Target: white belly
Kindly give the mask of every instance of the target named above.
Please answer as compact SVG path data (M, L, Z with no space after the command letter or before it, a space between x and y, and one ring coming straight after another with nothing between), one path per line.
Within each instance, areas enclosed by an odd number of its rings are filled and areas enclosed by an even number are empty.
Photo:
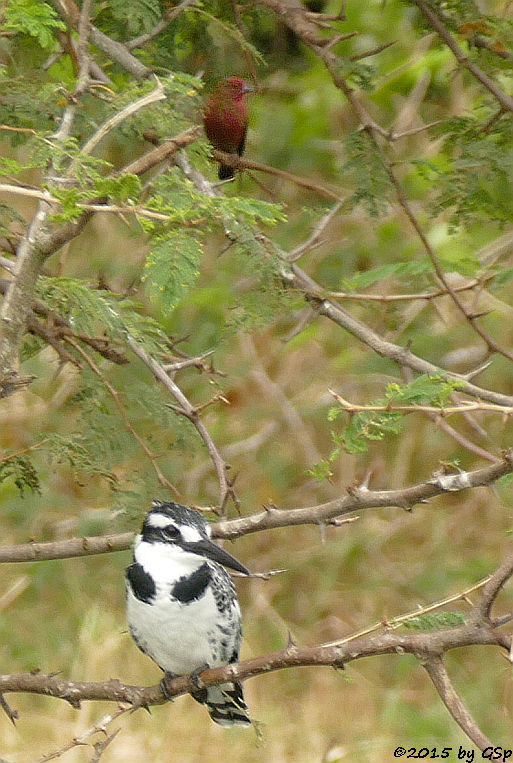
M228 623L224 620L220 621L214 598L208 590L200 601L184 604L171 600L169 595L158 595L151 605L137 599L129 589L127 596L127 615L131 633L139 647L165 671L178 675L188 674L205 665L213 667L227 663L226 655L234 651L238 637L238 617ZM233 614L238 615L238 609ZM226 629L221 631L220 626Z

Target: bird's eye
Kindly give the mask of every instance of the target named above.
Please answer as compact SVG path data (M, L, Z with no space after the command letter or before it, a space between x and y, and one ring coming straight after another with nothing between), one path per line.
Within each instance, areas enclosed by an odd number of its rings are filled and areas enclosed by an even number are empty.
M163 529L163 531L165 536L169 539L173 540L177 539L180 535L179 531L175 526L171 525Z

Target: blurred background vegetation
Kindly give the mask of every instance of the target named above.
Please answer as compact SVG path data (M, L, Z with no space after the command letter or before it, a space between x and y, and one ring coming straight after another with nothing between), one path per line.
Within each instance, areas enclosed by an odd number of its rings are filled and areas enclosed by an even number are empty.
M397 434L363 440L330 460L335 438L343 438L348 416L329 421L332 388L352 403L366 404L383 397L389 382L405 383L398 368L324 318L310 318L302 294L283 288L273 268L251 251L228 245L212 207L206 208L206 225L191 234L189 264L165 244L196 211L180 171L173 167L148 191L177 216L171 230L123 216L96 215L81 235L47 261L38 296L51 308L94 333L105 330L98 309L98 284L130 299L126 314L142 316L141 339L151 345L151 332L172 337L173 348L193 356L214 349L212 370L185 369L176 379L195 406L220 393L226 399L203 410L203 420L231 467L244 516L269 503L285 508L313 505L334 498L369 476L372 489L400 488L427 479L442 463L470 470L488 462L478 448L496 458L511 444L511 422L495 414L450 420L461 441L421 414L404 418ZM258 88L251 98L247 156L336 190L345 202L315 247L299 264L325 288L338 292L389 295L437 290L433 270L355 116L318 57L260 3L241 4L244 37L229 1L199 3L179 14L160 35L134 53L160 76L169 98L125 122L104 141L95 156L119 168L149 149L142 134L152 128L162 139L200 121L203 95L222 76L241 74ZM479 279L466 301L489 313L480 321L504 348L513 345L512 114L497 117L497 103L452 57L410 2L347 0L345 21L334 23L342 33L358 32L336 48L347 64L346 74L377 124L398 133L437 123L387 145L387 153L453 286ZM285 647L289 630L301 646L333 640L463 590L497 567L510 547L511 491L507 481L493 487L447 495L407 512L399 508L367 510L353 523L337 528L294 527L248 535L229 548L252 570L287 569L271 580L238 581L245 635L242 658ZM345 672L313 668L282 671L247 682L245 690L252 715L264 724L262 742L251 731L218 729L190 697L121 719L122 731L102 756L105 761L206 761L217 755L231 761L392 761L394 747L473 747L449 716L423 671L411 656L383 656L349 665ZM23 349L23 372L37 377L26 390L0 401L0 525L3 544L136 530L152 499L175 498L159 484L151 464L124 425L104 382L89 369L62 364L52 348L28 334ZM130 561L129 551L95 557L3 566L0 596L0 653L3 673L39 669L79 680L152 684L160 679L160 671L136 649L125 630L123 569ZM37 132L0 131L3 180L39 185L50 152L41 137L55 131L76 77L72 59L64 53L53 5L33 0L10 0L0 5L0 125ZM171 401L142 364L115 365L89 351L106 379L117 390L134 429L146 441L184 504L215 507L219 491L211 461L193 426L165 405ZM394 301L341 300L341 304L382 336L451 371L466 373L488 358L488 349L446 295L436 300ZM320 195L269 175L244 172L222 190L232 219L263 220L262 230L286 253L306 240L332 204ZM12 763L37 760L97 722L112 706L88 702L79 712L52 698L9 695L20 716L16 728L0 715L0 756ZM480 727L505 747L511 736L511 668L497 651L474 648L449 654L447 666ZM512 84L513 29L508 2L456 0L441 4L449 28L468 54L508 92ZM71 157L109 116L155 84L140 84L92 46L91 53L111 81L85 95L78 106ZM169 3L118 0L93 4L93 24L121 43L155 27ZM32 201L1 194L1 233L12 238L22 233L37 208ZM513 395L510 361L496 354L478 379L481 386ZM188 148L190 161L213 181L218 171L205 138ZM476 29L509 58L472 43ZM89 761L92 750L78 747L62 757L70 761ZM311 9L337 13L337 3L320 1ZM83 171L93 190L100 165ZM375 56L358 59L360 53L394 42ZM114 326L109 335L122 344L122 331ZM92 292L87 304L80 284Z

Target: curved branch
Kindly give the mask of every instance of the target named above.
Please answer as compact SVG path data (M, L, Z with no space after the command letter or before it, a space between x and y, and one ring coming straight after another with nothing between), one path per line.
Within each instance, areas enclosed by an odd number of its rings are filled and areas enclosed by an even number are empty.
M513 575L513 554L511 554L496 571L482 589L481 597L473 607L472 616L475 620L479 620L483 619L489 622L491 614L491 609L496 598L502 588Z
M151 371L157 380L162 383L181 407L173 409L189 420L193 424L204 443L215 468L218 478L220 494L220 510L224 510L229 497L235 497L232 485L227 476L229 467L222 457L215 443L200 417L198 409L193 406L182 391L158 361L152 357L127 334L127 343L134 353Z
M468 737L482 750L488 747L493 747L493 744L479 728L467 710L455 689L451 681L441 658L437 657L425 662L423 666L430 677L435 687L447 708L452 716Z

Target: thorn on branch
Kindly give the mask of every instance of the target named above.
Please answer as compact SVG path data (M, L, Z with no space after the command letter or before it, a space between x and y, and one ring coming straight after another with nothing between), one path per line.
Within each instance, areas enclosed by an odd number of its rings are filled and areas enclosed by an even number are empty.
M310 11L305 11L304 17L315 23L317 20L328 21L346 21L347 19L345 11L345 3L342 1L340 11L336 14L331 15L329 14L317 13Z
M98 763L103 753L110 744L121 730L121 728L117 728L111 735L107 735L105 739L97 742L93 745L95 751L95 755L91 759L90 763ZM105 728L101 730L106 734Z
M295 651L297 648L297 642L294 637L291 631L289 629L288 633L288 637L286 651L288 652Z
M352 517L344 517L334 518L327 520L326 524L331 525L329 526L339 527L345 524L351 523L359 520L359 516Z
M369 57L376 55L397 43L397 41L393 40L359 54L354 55L350 57L350 61L357 61Z
M4 711L14 726L16 726L16 721L19 717L18 711L11 708L5 699L4 695L0 693L0 706Z
M360 34L357 31L345 34L337 34L330 38L327 38L325 43L323 46L324 50L330 50L334 47L341 42L351 38ZM332 28L328 24L326 28Z

